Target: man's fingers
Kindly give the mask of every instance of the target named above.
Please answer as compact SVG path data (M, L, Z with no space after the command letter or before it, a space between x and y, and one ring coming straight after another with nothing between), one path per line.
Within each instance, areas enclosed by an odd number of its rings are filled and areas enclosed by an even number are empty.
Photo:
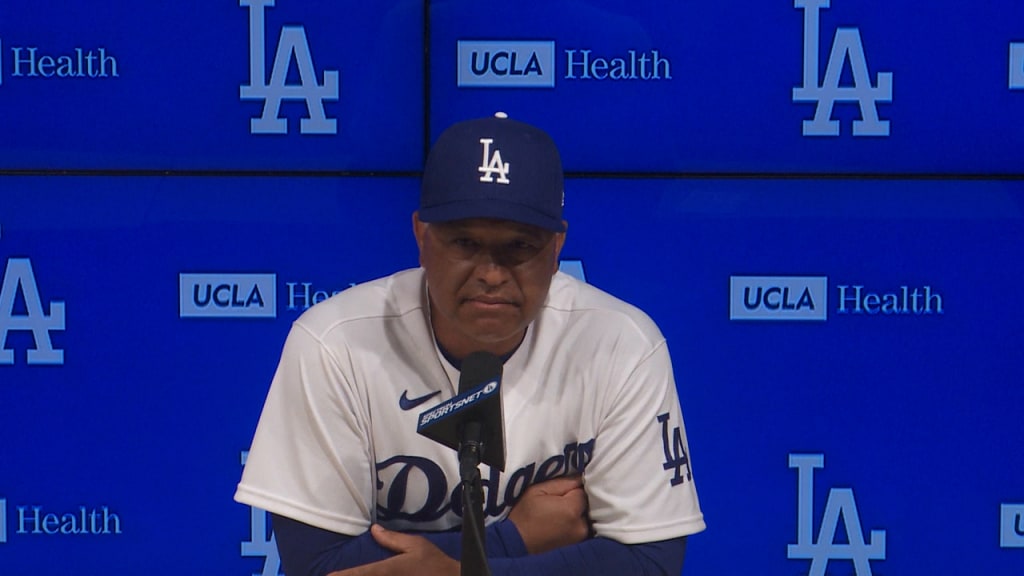
M369 530L377 543L396 554L389 558L341 571L333 572L327 576L453 576L459 574L459 564L423 537L386 529L374 523Z
M371 525L370 531L376 542L385 548L393 552L400 553L408 552L413 546L415 537L399 532L388 530L378 524Z
M545 494L563 496L576 489L581 489L583 485L582 476L576 475L574 476L567 476L555 478L535 485L530 487Z

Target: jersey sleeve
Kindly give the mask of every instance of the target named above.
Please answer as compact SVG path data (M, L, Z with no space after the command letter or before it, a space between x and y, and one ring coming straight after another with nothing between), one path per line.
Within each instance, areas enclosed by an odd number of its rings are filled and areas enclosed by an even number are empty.
M666 343L661 339L650 352L640 358L617 386L610 387L608 396L604 400L592 458L585 471L584 478L594 529L598 535L628 544L666 540L699 532L706 528L695 490L686 434Z
M367 404L352 385L351 370L325 347L319 339L297 321L290 331L260 417L243 474L235 495L237 501L340 534L358 535L366 531L372 522L373 474Z

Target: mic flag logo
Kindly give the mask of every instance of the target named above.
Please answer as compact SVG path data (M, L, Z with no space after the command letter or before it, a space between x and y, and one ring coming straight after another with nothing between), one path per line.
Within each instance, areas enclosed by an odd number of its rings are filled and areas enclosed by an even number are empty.
M870 560L885 560L886 532L877 530L871 530L869 542L865 543L858 511L852 489L846 488L833 488L829 493L817 540L813 539L813 483L814 469L824 468L824 454L789 454L789 467L798 469L798 543L788 545L787 559L812 560L808 576L825 576L828 562L834 560L851 560L857 576L871 576ZM837 543L835 539L841 515L848 543Z
M471 408L478 405L485 398L497 391L499 384L497 380L487 382L487 383L464 394L461 394L423 413L419 417L419 423L418 428L421 433L432 422L450 414Z
M877 74L875 86L871 82L859 28L840 28L836 30L823 82L818 84L819 58L820 9L830 7L830 0L794 0L794 7L804 9L803 78L803 85L793 88L793 102L817 102L814 119L803 121L803 136L839 136L839 122L830 118L835 102L856 102L859 106L862 119L853 121L853 136L889 136L889 120L879 120L877 102L892 102L892 72ZM853 86L840 86L841 75L848 60L852 72Z
M279 117L280 107L283 100L305 100L308 116L300 120L300 133L305 134L337 134L337 120L326 116L324 101L338 100L339 90L339 74L337 70L325 71L322 83L318 83L304 26L284 26L281 30L269 83L265 82L266 66L265 35L265 8L275 6L275 0L239 0L239 5L249 9L250 38L250 75L249 84L240 86L240 100L264 100L262 116L250 120L250 134L286 134L288 130L287 119ZM293 57L300 77L300 85L286 84L288 70Z
M496 181L501 184L510 184L508 177L510 167L510 163L503 163L500 152L497 148L491 153L490 147L493 142L492 138L481 138L480 141L483 147L483 155L482 162L478 169L484 175L480 177L480 182L495 182L494 175L496 172L498 176Z
M468 391L459 394L420 414L418 420L417 433L449 447L458 452L464 439L462 435L462 425L468 422L479 422L488 427L486 440L488 447L481 455L481 462L502 471L505 469L504 421L500 393L500 372ZM464 361L460 389L464 387L467 374L473 374ZM494 359L500 369L500 360L492 355ZM482 351L474 354L487 354Z

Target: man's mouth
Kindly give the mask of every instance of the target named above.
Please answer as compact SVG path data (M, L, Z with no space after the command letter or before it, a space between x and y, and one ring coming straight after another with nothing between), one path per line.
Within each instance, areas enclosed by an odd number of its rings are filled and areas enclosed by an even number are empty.
M486 296L478 296L465 299L465 303L485 308L499 308L511 306L518 306L515 302L505 298Z

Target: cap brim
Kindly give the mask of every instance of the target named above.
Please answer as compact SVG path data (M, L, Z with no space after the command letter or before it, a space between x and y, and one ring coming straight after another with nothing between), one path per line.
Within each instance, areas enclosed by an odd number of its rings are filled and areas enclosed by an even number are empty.
M520 204L493 199L467 199L419 209L419 219L424 222L447 222L457 220L476 218L490 218L513 221L538 227L555 232L564 232L566 228L563 221L541 213L527 206Z

